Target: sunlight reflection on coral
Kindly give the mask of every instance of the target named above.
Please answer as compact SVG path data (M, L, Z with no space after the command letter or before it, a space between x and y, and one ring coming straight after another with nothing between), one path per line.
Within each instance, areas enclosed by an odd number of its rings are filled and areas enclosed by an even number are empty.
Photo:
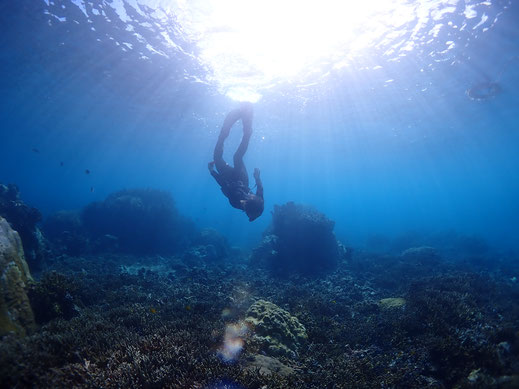
M218 351L218 355L226 362L232 362L236 360L240 354L243 348L244 344L244 339L247 335L249 331L249 326L243 321L239 321L241 322L226 325L226 327L223 344Z

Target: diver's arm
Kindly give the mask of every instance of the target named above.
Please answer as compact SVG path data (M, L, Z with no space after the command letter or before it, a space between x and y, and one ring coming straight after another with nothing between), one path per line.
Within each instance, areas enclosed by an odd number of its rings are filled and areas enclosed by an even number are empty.
M261 197L259 198L263 199L263 187L262 182L260 176L260 170L257 168L255 168L254 173L254 177L256 184L257 188L256 192L256 196Z
M214 162L210 162L208 165L208 169L211 175L217 182L221 187L222 185L222 183L220 179L220 174L218 174L214 168Z

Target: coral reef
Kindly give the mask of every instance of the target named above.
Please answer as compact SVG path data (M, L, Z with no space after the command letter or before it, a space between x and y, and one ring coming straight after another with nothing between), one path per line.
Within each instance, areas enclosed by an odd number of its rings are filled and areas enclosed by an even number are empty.
M333 233L334 223L321 213L311 207L290 202L280 206L275 204L273 213L271 226L266 230L263 242L254 252L250 262L254 265L263 265L269 268L272 273L276 275L287 276L295 274L307 276L314 276L331 271L335 268L343 253Z
M41 214L37 209L26 205L20 198L19 188L15 184L4 185L0 184L0 216L6 219L14 230L18 232L22 241L26 261L33 270L38 269L45 258L46 254L46 241L38 227L37 224L41 219Z
M193 223L179 214L169 193L164 191L149 189L132 189L117 192L110 195L102 202L91 203L84 208L81 215L83 225L91 240L97 247L96 252L114 251L135 254L170 254L178 252L188 246L189 242L196 237L196 229Z
M289 358L294 358L298 355L298 351L307 338L306 330L296 317L271 302L263 300L258 300L247 310L246 315L245 322L252 327L253 334L251 341L259 346L261 351L271 356L283 356Z
M34 326L34 316L26 292L28 282L32 280L28 266L25 260L21 241L17 232L12 230L6 220L0 217L0 336L5 335L10 332L14 332L23 336L28 331L32 330Z
M75 257L63 255L49 262L49 271L30 290L39 326L36 331L22 338L7 334L0 342L0 387L34 387L117 388L122 387L296 389L347 388L515 388L519 378L519 283L513 279L519 272L519 258L494 256L495 260L473 264L448 257L425 269L419 261L403 259L400 254L376 254L355 250L348 261L339 261L335 269L318 277L273 277L267 269L249 269L247 255L232 260L200 261L194 267L183 264L182 254L137 256L108 253ZM222 359L221 350L228 340L231 354ZM215 245L199 241L188 250Z

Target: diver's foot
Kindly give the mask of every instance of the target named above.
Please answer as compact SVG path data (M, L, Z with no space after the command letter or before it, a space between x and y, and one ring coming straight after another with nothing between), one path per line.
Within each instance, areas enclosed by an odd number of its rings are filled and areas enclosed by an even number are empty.
M242 102L240 105L240 109L242 116L242 120L244 131L245 132L250 132L252 131L253 109L253 104L249 102Z
M240 109L243 115L250 116L252 116L253 112L253 104L250 102L241 102L240 105Z

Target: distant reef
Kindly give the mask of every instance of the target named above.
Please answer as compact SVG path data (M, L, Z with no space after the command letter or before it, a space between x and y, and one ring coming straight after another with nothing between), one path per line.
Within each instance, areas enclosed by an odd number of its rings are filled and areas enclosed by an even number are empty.
M75 256L86 253L121 253L137 255L159 254L166 255L178 253L188 247L199 235L193 222L179 213L169 192L153 189L125 189L109 195L104 201L90 203L79 211L61 211L50 216L44 223L44 232L51 242L54 250L67 255Z

